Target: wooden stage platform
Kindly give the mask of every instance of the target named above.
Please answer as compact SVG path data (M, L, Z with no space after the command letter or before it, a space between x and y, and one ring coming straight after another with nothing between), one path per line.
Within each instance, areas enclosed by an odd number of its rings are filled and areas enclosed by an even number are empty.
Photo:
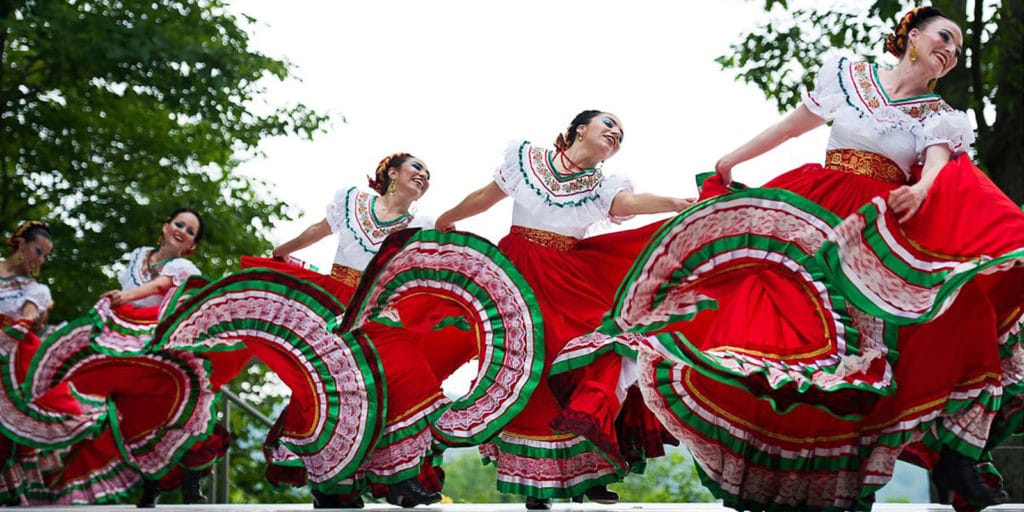
M641 503L623 503L614 505L555 503L552 512L726 512L733 511L715 503L684 504L670 503L645 504ZM311 504L212 504L210 505L157 505L156 512L284 512L313 511ZM412 509L405 509L385 504L367 504L363 511L397 511L406 510L426 512L527 512L523 504L453 504L416 507ZM871 512L952 512L952 507L935 504L876 504ZM133 505L124 505L112 506L95 506L35 507L20 509L29 512L138 511ZM1009 504L985 509L989 512L1024 512L1024 504Z

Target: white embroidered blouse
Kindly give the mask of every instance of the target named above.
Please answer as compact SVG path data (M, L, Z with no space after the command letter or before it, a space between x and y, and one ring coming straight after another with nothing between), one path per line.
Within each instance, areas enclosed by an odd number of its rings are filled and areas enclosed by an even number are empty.
M179 286L188 276L201 274L200 270L190 261L184 258L175 258L156 263L151 269L146 261L155 249L151 247L140 247L127 254L129 261L127 268L117 276L123 291L128 291L139 287L161 276L167 276L171 278L174 286ZM147 307L161 304L163 295L155 294L133 301L132 304L137 307Z
M433 229L434 225L433 219L425 216L404 215L388 221L381 221L375 213L374 207L379 196L361 190L353 186L340 189L326 209L326 218L333 233L337 234L339 239L334 263L360 271L364 270L389 234L407 228Z
M514 200L512 225L553 232L579 239L584 238L589 227L600 221L609 220L619 223L629 217L611 217L610 212L612 201L619 192L633 190L632 183L625 177L613 175L605 176L600 169L589 169L566 175L556 173L553 161L556 152L547 149L533 146L527 140L511 144L505 154L504 163L494 172L494 180L500 189Z
M817 76L814 89L806 94L804 103L810 111L826 120L833 122L827 149L855 149L881 154L894 161L909 179L911 166L920 162L926 147L938 144L946 144L955 156L967 150L974 141L974 134L966 113L954 109L935 93L897 100L891 100L879 81L877 65L865 62L854 62L844 58L826 59Z
M15 319L20 318L22 309L26 303L31 302L41 311L49 308L52 303L51 293L48 287L28 276L16 275L10 277L0 278L0 314Z

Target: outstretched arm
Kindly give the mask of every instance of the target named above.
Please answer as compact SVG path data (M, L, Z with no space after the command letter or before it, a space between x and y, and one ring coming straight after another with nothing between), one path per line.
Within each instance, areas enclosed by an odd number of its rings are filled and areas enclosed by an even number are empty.
M824 119L814 114L806 106L802 105L795 110L738 148L719 159L715 167L716 172L727 185L732 181L731 171L734 166L760 155L776 147L789 139L803 134L825 123Z
M922 169L921 178L918 182L912 185L904 185L892 191L887 199L887 203L899 217L899 222L905 222L915 215L924 201L931 186L944 166L948 163L952 155L948 146L943 144L926 147L924 157L924 164Z
M496 183L492 181L482 188L470 193L461 202L438 217L435 223L435 228L441 231L450 231L455 228L454 224L459 221L478 214L484 212L506 196L505 192L500 189Z
M647 193L635 193L623 191L617 194L613 200L609 213L613 217L624 217L633 215L672 212L677 212L692 206L696 201L691 198L679 198L663 196Z
M142 298L157 294L165 294L173 285L173 279L169 276L160 276L140 286L127 291L113 290L104 293L103 296L110 298L112 305L116 306L132 302Z
M326 218L319 222L311 225L296 237L274 248L273 253L274 258L282 259L286 258L292 253L307 247L313 244L331 234L331 228Z

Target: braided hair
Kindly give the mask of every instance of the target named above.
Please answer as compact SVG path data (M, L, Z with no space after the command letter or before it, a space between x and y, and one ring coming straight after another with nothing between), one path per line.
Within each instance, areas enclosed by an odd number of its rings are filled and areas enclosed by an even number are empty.
M7 240L8 247L12 250L16 250L19 246L18 239L24 240L26 243L34 240L38 237L43 237L52 241L52 233L50 228L45 222L37 220L29 220L18 226L18 227Z
M909 32L916 28L923 28L936 18L947 18L939 9L928 6L922 6L913 9L904 14L899 21L893 33L887 35L885 39L886 51L900 59L907 52Z
M370 188L382 196L386 194L391 181L388 171L391 168L399 168L407 161L415 157L409 153L401 152L388 155L379 162L373 177L367 176Z

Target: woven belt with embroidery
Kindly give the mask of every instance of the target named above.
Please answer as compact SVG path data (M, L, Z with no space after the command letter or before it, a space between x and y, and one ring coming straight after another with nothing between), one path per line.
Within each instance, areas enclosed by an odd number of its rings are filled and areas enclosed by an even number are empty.
M331 277L340 281L344 284L349 286L356 287L361 277L362 272L346 266L345 266L336 263L332 265Z
M557 233L514 225L511 228L510 233L519 236L523 237L541 246L553 248L562 252L572 250L578 244L579 240L575 238Z
M849 149L827 150L825 162L825 167L848 173L860 175L895 184L906 184L906 177L897 164L890 159L882 155L866 151Z

